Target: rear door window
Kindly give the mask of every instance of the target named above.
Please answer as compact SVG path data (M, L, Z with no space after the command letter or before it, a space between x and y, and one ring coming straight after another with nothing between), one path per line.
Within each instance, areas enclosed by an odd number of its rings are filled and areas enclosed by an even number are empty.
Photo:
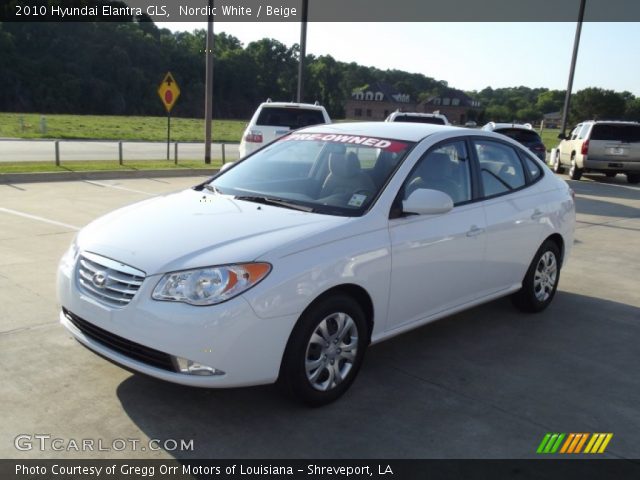
M256 124L262 126L266 126L287 127L291 129L296 129L311 125L321 124L326 123L322 111L313 109L278 107L263 107L258 117Z
M570 135L570 140L575 140L577 137L579 132L582 127L582 124L578 124L573 130Z
M526 182L525 172L519 157L515 150L511 147L497 142L484 140L474 140L474 145L479 162L481 173L481 179L485 197L490 197L511 192L525 186Z
M618 141L629 143L633 143L640 142L640 125L626 125L604 124L595 124L591 134L591 140Z
M586 138L587 135L590 127L590 124L586 124L584 125L583 125L578 134L578 139L582 139Z
M524 162L529 175L530 183L535 183L538 178L542 176L542 170L540 166L533 160L527 155L523 153L522 156L524 158Z

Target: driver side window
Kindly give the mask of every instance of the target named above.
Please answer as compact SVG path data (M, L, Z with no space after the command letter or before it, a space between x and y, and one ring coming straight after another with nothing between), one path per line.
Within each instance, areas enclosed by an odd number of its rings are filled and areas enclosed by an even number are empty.
M452 199L455 205L471 200L471 183L470 168L465 141L459 141L439 146L425 154L419 161L414 169L405 182L404 187L404 199L407 199L412 192L419 188L439 190L449 195Z

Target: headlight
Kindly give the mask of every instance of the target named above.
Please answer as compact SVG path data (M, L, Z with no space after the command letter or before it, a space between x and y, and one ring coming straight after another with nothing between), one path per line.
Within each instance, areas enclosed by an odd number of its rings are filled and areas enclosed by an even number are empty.
M66 275L70 276L71 273L79 252L76 239L75 237L70 246L61 259L59 267Z
M267 263L248 263L189 270L165 274L153 291L152 298L156 300L183 302L194 305L213 305L230 299L246 291L267 276L271 269L271 265Z

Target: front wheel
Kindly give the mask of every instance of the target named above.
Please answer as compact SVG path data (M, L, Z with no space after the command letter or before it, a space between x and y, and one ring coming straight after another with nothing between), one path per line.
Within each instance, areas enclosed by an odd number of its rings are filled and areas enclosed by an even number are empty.
M335 400L345 393L354 380L363 361L365 350L369 342L369 335L364 313L359 304L350 297L343 294L336 294L320 300L308 308L302 316L292 333L285 351L278 382L285 391L296 399L311 406L319 406L327 404Z
M558 247L554 241L547 240L536 253L524 278L522 284L522 288L512 296L512 300L516 307L523 311L530 312L539 312L545 309L551 302L556 292L560 276L560 252Z

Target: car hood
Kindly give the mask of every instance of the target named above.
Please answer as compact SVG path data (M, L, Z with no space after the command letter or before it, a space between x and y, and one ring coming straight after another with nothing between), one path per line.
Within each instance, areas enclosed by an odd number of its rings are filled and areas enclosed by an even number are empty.
M230 196L187 190L140 202L114 211L92 222L79 233L77 242L80 249L98 254L132 266L143 271L148 275L189 268L249 261L257 259L261 254L308 236L344 224L350 218L309 213L278 207L237 200Z

